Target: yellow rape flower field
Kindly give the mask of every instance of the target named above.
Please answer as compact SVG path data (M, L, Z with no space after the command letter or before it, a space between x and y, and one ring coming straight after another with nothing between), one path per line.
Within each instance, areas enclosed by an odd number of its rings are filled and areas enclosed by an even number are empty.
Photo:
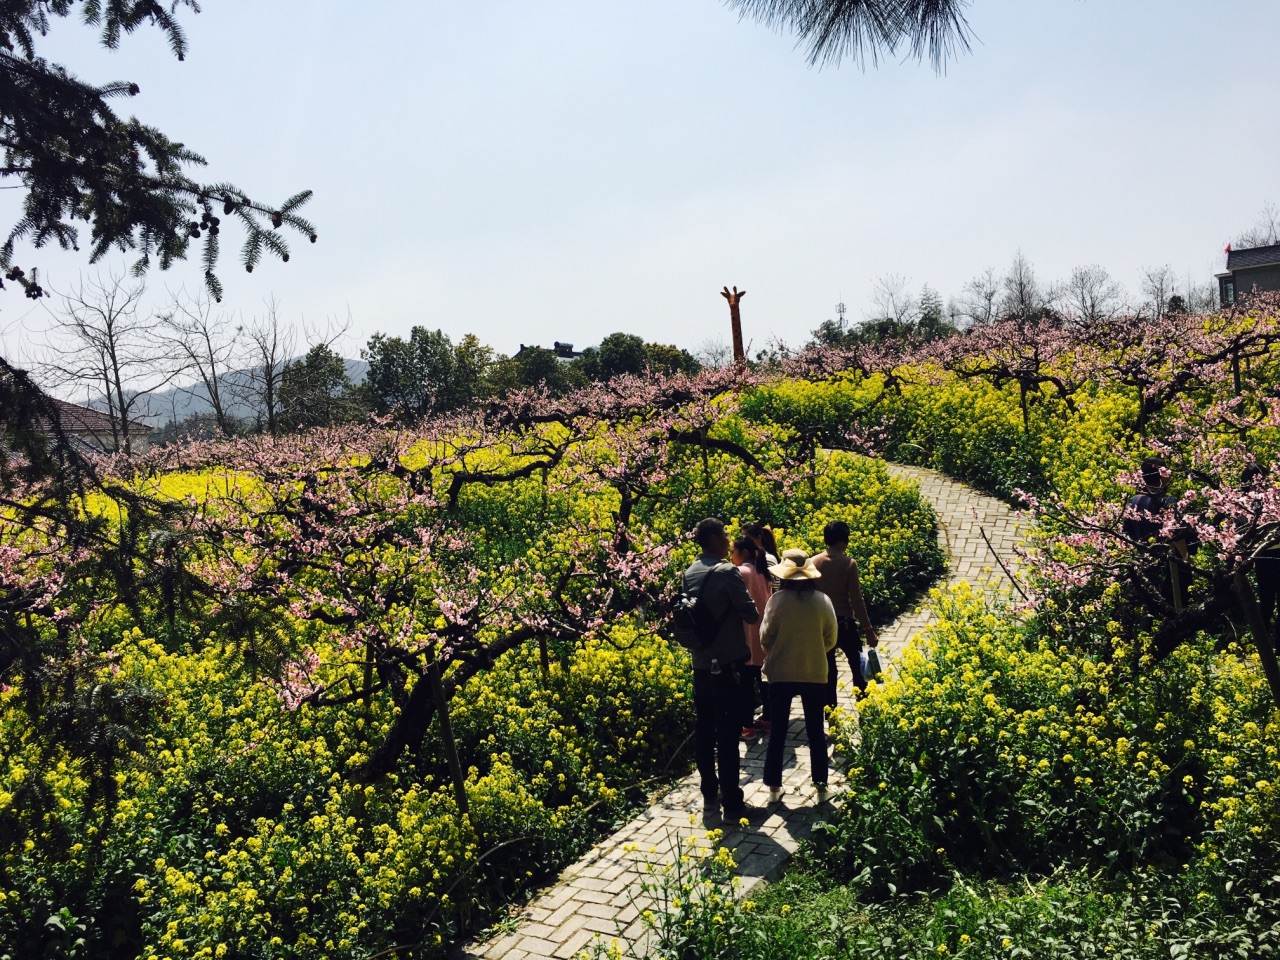
M370 781L355 774L390 733L403 707L385 692L326 708L289 699L287 672L305 650L308 682L338 691L357 688L363 665L341 628L288 613L251 636L239 632L236 609L216 610L201 626L110 603L94 610L89 624L103 659L96 704L68 702L63 716L69 730L85 716L120 716L118 728L85 728L86 741L48 739L28 723L20 684L0 690L0 956L124 956L146 958L367 958L396 947L418 956L441 956L583 850L649 795L657 783L682 776L690 765L691 677L687 653L664 637L662 619L638 611L614 618L586 637L524 642L462 683L449 702L450 730L462 765L467 812L461 813L438 722L382 777ZM782 500L771 482L720 457L692 457L664 481L672 489L645 523L671 546L666 578L693 556L686 530L703 515L718 514L733 524L762 517L774 524L784 544L818 549L823 523L838 516L855 528L869 602L881 620L893 617L941 568L932 514L912 487L891 479L881 463L842 453L823 453L815 483ZM451 514L488 589L499 596L579 549L582 529L612 529L617 494L555 475L467 488ZM139 477L135 491L211 511L260 509L266 517L303 484L266 483L244 470L202 469ZM419 638L447 631L448 621L433 604L391 606L379 613ZM415 575L394 543L344 558L387 577ZM218 545L235 565L262 562L248 538ZM85 508L114 522L128 519L116 500L105 498ZM477 450L466 469L503 467L501 450ZM605 438L587 437L582 456L616 457ZM148 707L149 724L128 726L130 697ZM381 495L372 483L360 495Z

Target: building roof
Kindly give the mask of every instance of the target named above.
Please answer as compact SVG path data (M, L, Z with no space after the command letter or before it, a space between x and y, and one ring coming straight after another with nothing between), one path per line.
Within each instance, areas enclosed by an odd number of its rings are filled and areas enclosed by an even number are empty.
M60 400L49 396L48 399L55 408L63 429L67 431L111 436L112 431L112 418L105 412ZM152 428L141 421L128 421L128 430L129 434L149 433ZM46 421L40 424L43 429L48 430L51 425Z
M555 341L549 352L553 353L557 358L562 360L573 359L581 355L581 351L574 351L572 343ZM520 348L513 357L517 358L528 352L546 349L536 345L526 345L521 343Z
M1229 250L1227 257L1227 270L1232 271L1245 268L1275 265L1280 263L1280 243L1266 246Z

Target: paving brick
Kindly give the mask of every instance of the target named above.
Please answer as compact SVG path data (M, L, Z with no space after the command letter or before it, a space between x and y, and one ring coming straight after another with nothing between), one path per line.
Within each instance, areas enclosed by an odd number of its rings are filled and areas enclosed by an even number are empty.
M506 960L511 952L518 947L523 938L520 934L509 934L498 939L485 944L483 950L483 956L489 960Z
M614 895L598 890L584 888L575 890L573 894L574 900L585 903L611 903L614 899Z
M580 912L584 905L571 900L566 900L556 909L545 917L541 922L550 927L560 927L571 917Z
M612 936L618 934L618 923L612 918L589 917L584 919L583 925L583 929L608 936Z
M587 947L595 938L596 934L590 930L580 929L562 943L560 949L557 953L557 957L563 960L572 960L579 952Z
M538 899L540 904L553 910L571 898L572 889L570 885L565 883L559 883Z
M612 906L605 904L583 904L580 908L580 913L584 918L589 917L609 919L611 920L618 918L620 911Z
M558 945L557 943L539 938L530 936L525 938L521 945L521 949L530 957L551 959L555 956L555 951Z

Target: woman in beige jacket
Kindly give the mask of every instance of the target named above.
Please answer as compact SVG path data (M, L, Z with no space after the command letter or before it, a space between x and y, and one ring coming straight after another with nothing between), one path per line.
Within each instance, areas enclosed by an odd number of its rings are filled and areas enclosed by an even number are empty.
M768 682L771 728L765 759L764 782L770 789L770 803L781 799L783 757L792 701L798 696L801 700L810 750L812 777L820 803L827 798L827 762L824 717L827 675L827 655L837 642L837 621L831 599L814 588L821 574L804 550L786 550L780 563L769 570L779 580L779 590L768 601L760 630L760 640L765 653L763 672Z

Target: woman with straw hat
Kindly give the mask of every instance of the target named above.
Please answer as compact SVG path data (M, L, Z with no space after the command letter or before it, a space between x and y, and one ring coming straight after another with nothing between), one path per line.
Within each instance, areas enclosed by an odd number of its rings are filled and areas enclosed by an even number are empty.
M827 655L837 642L837 618L830 598L814 588L821 574L804 550L787 550L769 571L778 579L779 589L767 603L759 635L766 656L763 672L767 680L772 725L765 757L764 782L770 789L770 803L781 800L783 757L792 701L798 696L802 704L811 759L811 771L819 803L827 799L827 764L824 711L826 701Z

